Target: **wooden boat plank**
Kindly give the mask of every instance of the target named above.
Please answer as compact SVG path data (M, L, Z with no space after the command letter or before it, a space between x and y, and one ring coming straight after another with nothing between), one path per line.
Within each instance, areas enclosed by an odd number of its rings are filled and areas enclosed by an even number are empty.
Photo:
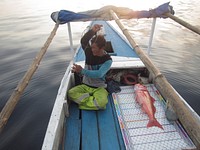
M80 143L81 127L81 120L79 118L79 110L75 104L71 104L70 107L69 111L70 115L70 116L71 117L67 118L66 123L66 129L65 133L66 132L65 136L64 145L65 150L79 150L80 148Z
M68 150L79 150L80 148L80 134L81 128L80 130L81 126L81 120L77 119L69 119L66 124L66 131L67 135L66 133L65 144L65 149Z
M82 141L81 139L82 143L82 150L87 150L91 149L91 150L93 149L98 150L99 148L98 127L97 120L97 116L96 111L90 111L82 110L82 115L81 113L82 119Z
M129 68L127 69L132 68L143 68L145 67L143 63L137 58L128 57L112 56L111 57L114 63L112 63L111 68L114 69L122 68L124 69ZM76 63L76 64L81 65L83 68L85 65L85 61L79 61L77 62Z
M106 110L100 111L98 111L98 117L99 131L100 149L105 150L119 150L120 148L118 137L117 131L115 126L113 113L112 112L111 103L109 100L109 103L107 105Z
M79 110L77 105L75 103L71 102L69 109L69 117L66 118L69 119L80 119L80 110Z

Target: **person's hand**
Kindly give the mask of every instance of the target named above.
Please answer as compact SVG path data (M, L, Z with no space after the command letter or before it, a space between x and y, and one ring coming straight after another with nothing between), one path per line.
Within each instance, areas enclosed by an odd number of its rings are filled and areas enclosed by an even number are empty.
M95 24L92 28L93 31L96 32L100 30L102 26L103 25L97 24Z
M83 68L79 65L75 64L73 64L72 70L73 74L74 72L79 73L81 72Z

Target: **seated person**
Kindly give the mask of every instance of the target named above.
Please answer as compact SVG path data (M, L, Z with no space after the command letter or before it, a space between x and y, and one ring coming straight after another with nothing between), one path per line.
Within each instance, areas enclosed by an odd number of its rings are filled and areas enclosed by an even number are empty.
M86 58L85 63L85 68L82 68L80 65L74 64L72 68L72 72L77 73L83 75L83 79L82 84L76 86L72 88L68 91L68 98L73 101L79 105L79 109L90 110L94 110L105 109L108 102L108 93L106 89L105 76L106 74L109 70L111 66L112 62L112 60L110 56L104 49L106 44L106 40L105 40L103 35L96 35L96 34L100 29L103 25L96 24L82 37L81 42L82 49L84 50ZM91 40L91 46L89 42L89 41Z

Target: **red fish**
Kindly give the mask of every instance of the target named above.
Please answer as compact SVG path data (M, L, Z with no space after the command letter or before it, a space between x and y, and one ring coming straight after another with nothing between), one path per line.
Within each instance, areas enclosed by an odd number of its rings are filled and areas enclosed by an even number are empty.
M149 123L148 121L147 127L157 126L158 127L162 129L163 129L162 125L159 123L155 117L155 115L156 109L154 105L155 99L152 97L150 95L146 87L140 84L136 84L134 87L134 91L136 96L136 100L141 106L143 111L147 114L149 118Z

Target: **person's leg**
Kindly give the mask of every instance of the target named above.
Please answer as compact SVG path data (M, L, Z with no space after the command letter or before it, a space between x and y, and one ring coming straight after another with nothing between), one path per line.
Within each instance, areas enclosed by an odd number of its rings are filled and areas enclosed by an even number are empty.
M89 87L83 84L76 86L72 88L68 91L68 96L69 100L71 100L78 104L84 103L82 102L85 101L88 97L89 99L90 94L90 90L89 92L90 88Z
M79 104L79 108L81 109L88 110L94 110L105 109L106 107L107 102L108 104L108 97L107 99L108 93L106 90L107 89L101 88L91 88L90 91L94 93L88 98L83 103Z
M108 104L108 93L106 89L104 88L97 88L95 92L93 93L94 99L95 101L96 99L99 109L105 109L106 107L107 102Z

